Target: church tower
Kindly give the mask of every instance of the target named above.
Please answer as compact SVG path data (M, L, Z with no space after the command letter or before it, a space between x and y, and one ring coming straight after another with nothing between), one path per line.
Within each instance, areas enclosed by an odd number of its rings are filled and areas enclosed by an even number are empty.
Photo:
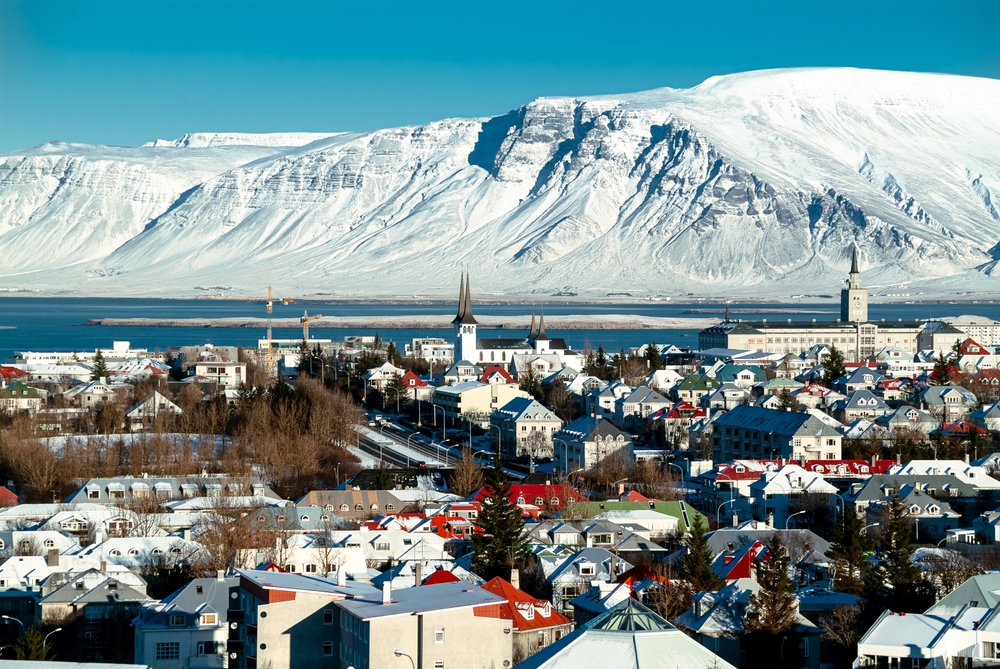
M478 363L477 322L472 314L471 299L471 291L470 282L467 276L463 275L460 285L458 312L452 323L455 327L456 340L455 345L455 362L462 360L474 363Z
M868 322L868 291L861 286L860 274L858 268L857 249L855 245L852 254L852 263L848 281L848 286L841 291L841 322Z

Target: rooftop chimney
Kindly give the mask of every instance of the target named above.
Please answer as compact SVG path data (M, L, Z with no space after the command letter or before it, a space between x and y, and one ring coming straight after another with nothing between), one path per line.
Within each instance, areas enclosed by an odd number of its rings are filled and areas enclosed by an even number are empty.
M50 548L48 551L47 565L51 568L59 566L59 550L56 548Z
M771 528L775 527L774 526L774 516L773 512L769 512L767 518L767 525Z
M346 571L343 567L343 565L339 565L337 569L337 584L340 588L346 586Z
M219 569L221 570L217 570L217 581L221 582L225 580L225 570Z
M732 525L733 527L737 527L739 523L738 514L734 511L732 515Z
M616 576L617 565L616 556L612 553L610 560L610 581L614 583Z
M414 573L415 579L414 586L419 587L422 583L422 564L418 561L415 565Z
M519 589L519 570L516 568L512 568L510 572L510 583L514 588Z
M105 561L101 561L100 566L100 571L102 572L106 572L107 568L107 562Z
M391 603L391 579L387 579L383 584L382 591L382 604L387 604Z

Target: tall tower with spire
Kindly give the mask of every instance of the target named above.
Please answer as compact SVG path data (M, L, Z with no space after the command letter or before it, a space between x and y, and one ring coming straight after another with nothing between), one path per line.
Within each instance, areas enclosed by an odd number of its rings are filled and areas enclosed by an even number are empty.
M455 345L456 362L463 360L475 363L478 357L477 328L477 322L472 314L470 281L467 275L463 275L460 281L458 312L452 323L455 327L456 340Z
M841 292L841 322L868 322L868 291L861 286L860 274L858 267L857 248L855 245L852 252L852 263L847 286Z

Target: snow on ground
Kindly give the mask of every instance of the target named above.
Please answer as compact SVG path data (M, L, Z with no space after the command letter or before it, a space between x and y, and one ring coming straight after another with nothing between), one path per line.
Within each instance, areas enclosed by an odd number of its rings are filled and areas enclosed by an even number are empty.
M193 456L199 457L199 452L202 447L205 435L193 434L167 433L158 435L138 432L132 433L105 435L70 435L43 437L37 439L39 444L47 446L54 453L60 454L70 440L77 444L86 444L93 442L98 445L116 445L120 442L130 446L134 444L140 444L159 438L171 441L175 446L182 446L185 442L190 446ZM211 447L213 452L203 457L213 457L221 451L228 438L220 435L213 435L209 438L213 441L207 445Z

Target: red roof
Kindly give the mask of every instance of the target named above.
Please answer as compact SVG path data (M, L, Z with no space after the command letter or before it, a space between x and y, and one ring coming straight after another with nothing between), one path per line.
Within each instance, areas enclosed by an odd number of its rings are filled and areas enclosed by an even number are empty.
M421 583L422 586L458 582L461 580L451 572L444 569L437 569Z
M764 559L768 547L760 541L755 541L740 548L732 553L721 553L712 564L712 570L720 577L726 580L733 580L751 577L751 569L758 559Z
M657 502L662 500L647 497L633 490L631 490L625 495L620 496L619 501L628 502Z
M987 355L992 353L992 351L979 344L971 338L968 338L959 344L959 351L960 355Z
M507 601L500 606L500 613L502 618L513 621L515 630L522 631L571 624L570 620L555 609L548 601L532 597L500 577L496 577L482 585L482 589L505 598ZM547 618L543 613L546 609L550 612ZM531 613L530 619L526 614L530 609Z
M524 504L557 507L561 508L565 506L568 496L575 500L580 500L581 496L572 487L559 485L531 484L513 484L508 499L513 504ZM474 501L481 502L489 496L490 489L485 485L475 494Z
M6 366L0 366L0 378L9 379L21 379L30 377L30 374L14 367Z
M616 583L629 583L630 585L636 582L646 580L654 580L667 583L668 579L664 576L656 573L649 567L645 565L638 565L618 576Z
M887 473L890 467L895 464L894 460L884 459L886 460L876 460L874 464L866 460L807 460L800 466L808 471L812 471L822 474L843 474L858 475L881 474Z
M259 566L256 570L270 572L286 573L286 570L281 567L273 562L268 562L264 564Z
M416 374L411 370L409 370L403 375L402 380L405 386L409 388L424 387L428 386L428 383L424 381Z
M502 378L505 384L511 384L515 382L513 377L505 370L499 367L487 367L483 372L479 380L484 383L489 383L490 379L498 375Z
M0 486L0 507L9 507L18 505L19 501L18 496L4 486Z
M941 431L944 436L968 436L972 434L987 435L988 431L968 421L962 420L944 424Z

